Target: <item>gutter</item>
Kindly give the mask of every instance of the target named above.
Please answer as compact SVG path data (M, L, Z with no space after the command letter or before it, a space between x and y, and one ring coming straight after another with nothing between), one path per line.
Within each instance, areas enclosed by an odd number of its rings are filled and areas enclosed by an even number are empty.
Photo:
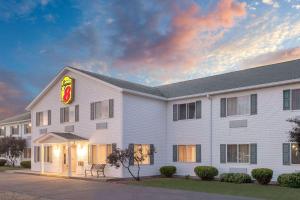
M209 98L210 106L210 129L209 127L210 135L210 166L212 166L213 162L213 151L212 153L213 149L213 132L212 128L213 126L213 122L212 118L213 120L212 114L213 116L212 109L213 111L212 106L212 97L209 95L207 95L208 100Z

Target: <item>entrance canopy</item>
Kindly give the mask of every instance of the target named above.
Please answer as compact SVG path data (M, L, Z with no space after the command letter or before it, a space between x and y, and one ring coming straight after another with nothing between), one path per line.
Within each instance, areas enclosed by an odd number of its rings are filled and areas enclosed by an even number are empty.
M41 144L48 143L61 143L77 141L87 141L88 139L81 137L77 135L71 133L61 132L51 132L46 134L45 134L34 140L34 141L32 142Z

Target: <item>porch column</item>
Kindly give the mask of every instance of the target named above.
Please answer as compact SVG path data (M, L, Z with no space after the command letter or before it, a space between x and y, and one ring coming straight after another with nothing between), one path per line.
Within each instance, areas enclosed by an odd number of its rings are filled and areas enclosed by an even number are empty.
M71 152L71 145L69 141L68 146L68 175L69 177L72 176L72 166L71 155L72 157Z
M41 152L40 150L41 156L40 154L41 161L40 159L41 167L41 172L43 175L45 171L44 166L45 166L44 161L45 161L44 154L44 144L42 144L41 147Z

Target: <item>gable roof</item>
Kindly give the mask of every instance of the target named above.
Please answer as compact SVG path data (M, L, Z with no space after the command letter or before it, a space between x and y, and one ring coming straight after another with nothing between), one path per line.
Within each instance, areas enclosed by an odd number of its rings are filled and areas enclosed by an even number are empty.
M72 67L66 67L58 73L58 74L38 96L28 105L26 109L29 110L51 87L65 72L66 70L76 72L99 81L100 82L108 85L121 91L125 91L130 93L143 95L164 100L170 100L178 98L183 98L187 96L196 96L221 93L227 91L233 91L242 90L259 87L268 87L276 85L285 84L292 82L300 82L300 59L290 61L252 68L238 71L231 72L213 76L201 78L153 87L148 86L128 81L110 77L100 74Z
M172 98L176 97L192 95L197 94L214 92L233 89L260 85L290 80L296 79L300 79L300 59L281 63L274 64L242 70L223 74L202 78L195 79L156 87L158 89L168 98Z
M25 121L30 121L31 119L31 113L29 112L25 112L27 113L21 113L23 114L16 115L12 117L7 118L1 121L0 120L0 125L8 124L13 123Z

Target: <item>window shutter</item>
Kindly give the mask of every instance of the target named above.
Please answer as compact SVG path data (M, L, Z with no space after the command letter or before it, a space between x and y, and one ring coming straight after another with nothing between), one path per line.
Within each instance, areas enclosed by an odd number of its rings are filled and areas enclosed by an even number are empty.
M128 150L130 151L131 155L131 156L129 160L129 165L134 165L134 144L129 144Z
M52 146L49 146L49 152L48 150L49 156L49 162L52 163Z
M290 110L290 90L284 90L283 93L283 110Z
M226 144L220 144L220 163L226 163Z
M47 148L48 147L44 146L44 162L47 162Z
M253 143L254 144L250 144L250 164L257 164L257 144Z
M41 160L41 147L39 146L37 148L37 152L38 156L37 159L39 163Z
M173 162L177 162L178 158L177 159L178 154L177 150L178 152L177 145L173 145Z
M64 122L69 122L69 107L65 107L64 110Z
M48 125L51 125L51 110L48 110Z
M202 112L201 114L202 111L202 107L201 109L202 105L201 101L196 101L196 119L198 119L202 117Z
M19 125L17 125L17 133L15 134L19 135L20 134L19 129L20 131Z
M296 89L292 90L291 96L292 100L292 110L299 110L300 108L300 89Z
M250 108L251 112L251 115L256 115L257 113L257 94L252 94L251 97L251 110Z
M34 146L34 162L37 162L37 153L36 146Z
M197 144L196 147L196 161L197 163L201 163L201 144Z
M154 145L152 144L150 144L150 154L151 152L150 157L150 165L153 165L154 163L154 150L155 152Z
M290 147L290 143L284 143L283 146L283 165L289 165L291 164L290 159L290 149L291 151Z
M75 122L78 122L79 120L79 105L76 105L75 108Z
M39 113L40 112L36 112L36 125L37 127L40 126Z
M220 116L222 117L226 117L226 98L221 98L220 103Z
M173 121L177 121L178 119L178 105L177 104L173 104Z
M60 123L63 123L64 121L64 108L60 108Z
M94 102L89 105L91 105L90 108L90 119L93 120L95 119L95 103Z
M109 118L113 118L114 116L114 100L113 99L109 99Z

